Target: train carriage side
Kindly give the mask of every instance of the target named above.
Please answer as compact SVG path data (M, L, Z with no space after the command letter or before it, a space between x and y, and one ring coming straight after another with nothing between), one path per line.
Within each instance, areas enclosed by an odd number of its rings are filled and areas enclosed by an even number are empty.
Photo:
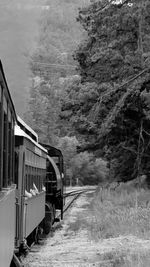
M45 196L44 183L46 176L46 164L47 150L41 146L17 126L15 131L16 151L16 161L18 162L16 170L17 184L17 193L18 209L17 214L19 215L16 227L16 246L22 249L25 243L25 240L30 243L34 232L36 233L36 229L45 217Z
M16 119L16 115L12 100L9 91L5 77L1 61L0 62L0 266L9 267L13 256L14 250L15 226L15 196L14 173L14 127Z

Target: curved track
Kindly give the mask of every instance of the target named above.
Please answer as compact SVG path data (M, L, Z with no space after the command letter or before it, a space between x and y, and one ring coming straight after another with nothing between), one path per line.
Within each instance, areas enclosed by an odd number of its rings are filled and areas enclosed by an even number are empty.
M66 201L66 198L70 198L70 197L74 196L73 198L64 205L64 211L63 211L64 213L68 210L75 200L77 200L80 195L84 193L91 192L96 190L96 186L95 188L88 188L73 190L64 194L64 198ZM60 218L60 214L56 217Z

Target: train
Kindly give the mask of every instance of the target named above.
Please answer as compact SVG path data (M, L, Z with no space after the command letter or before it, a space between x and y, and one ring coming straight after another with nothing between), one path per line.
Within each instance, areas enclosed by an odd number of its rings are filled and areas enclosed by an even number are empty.
M63 220L63 197L65 180L63 156L61 150L58 149L48 144L41 144L38 139L38 136L33 129L26 124L16 113L15 109L6 80L2 63L0 60L0 266L5 267L18 267L22 265L19 260L19 256L26 251L31 244L38 239L41 232L47 234L50 232L52 225L56 219L56 210L60 210L61 218Z

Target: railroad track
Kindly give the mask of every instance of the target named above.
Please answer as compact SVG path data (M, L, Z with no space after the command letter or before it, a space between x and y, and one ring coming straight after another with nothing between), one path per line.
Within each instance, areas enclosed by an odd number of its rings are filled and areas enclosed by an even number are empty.
M72 200L64 206L64 213L68 210L73 203L73 202L79 198L81 194L88 192L91 192L96 190L96 188L88 188L86 189L82 189L74 190L70 192L64 194L64 199L68 198L69 197L74 196Z
M79 193L89 192L87 191L91 192L89 191L95 191L96 190L96 186L95 188L91 188L81 189L75 190L65 193L64 194L64 198L75 195Z
M65 195L65 199L67 197L74 196L72 200L68 203L67 204L64 208L64 212L63 210L64 213L68 210L75 200L77 200L77 198L84 192L75 192L77 193L67 195L66 197Z

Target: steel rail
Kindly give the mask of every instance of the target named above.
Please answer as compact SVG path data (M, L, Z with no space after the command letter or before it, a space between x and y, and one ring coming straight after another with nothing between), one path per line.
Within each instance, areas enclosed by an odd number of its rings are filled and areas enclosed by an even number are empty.
M64 206L63 214L64 213L65 213L73 203L80 195L87 192L94 191L97 189L95 188L96 189L88 188L87 189L83 189L72 191L68 193L65 194L64 198L70 197L73 196L75 197L69 202L70 203L65 205L67 206ZM60 214L61 216L60 212L57 217L58 218L60 218Z
M64 198L68 197L72 195L74 195L78 193L83 193L88 191L92 191L96 189L97 188L89 188L85 189L82 189L74 190L70 192L64 194L63 196Z

